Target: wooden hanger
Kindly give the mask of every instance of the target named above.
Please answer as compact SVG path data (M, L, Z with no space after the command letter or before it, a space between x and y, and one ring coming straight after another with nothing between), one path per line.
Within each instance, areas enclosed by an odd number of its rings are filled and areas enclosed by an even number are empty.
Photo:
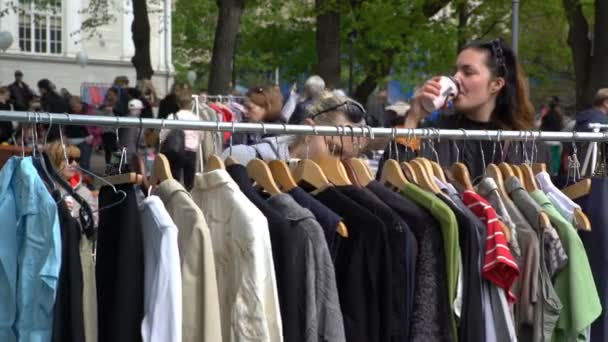
M547 167L545 163L534 163L532 166L533 173L536 175L537 174L543 172L547 172Z
M545 212L541 212L539 215L539 222L541 226L546 228L551 226L551 224L550 220L548 216Z
M327 186L331 184L323 171L318 164L313 161L309 159L301 159L298 163L293 173L294 178L296 183L305 182L316 189L320 189Z
M562 192L571 199L574 200L586 196L591 192L591 186L592 182L590 178L586 178L574 184L562 189Z
M433 179L433 176L435 176L433 167L429 160L427 158L419 157L414 159L418 161L423 167L426 173L429 177L431 179Z
M515 167L521 170L523 178L524 186L528 192L539 190L539 188L537 184L536 183L534 175L532 169L529 165L525 164L521 164L521 165Z
M380 180L382 184L388 184L401 190L409 183L405 177L397 161L393 159L389 159L384 163L382 172Z
M473 191L473 186L471 182L471 178L467 167L464 163L454 163L451 170L454 177L457 182L458 182L467 190Z
M155 186L166 180L173 178L169 162L165 155L159 153L156 157L152 169L152 173L150 179L150 185Z
M333 157L322 157L314 160L321 168L329 181L334 185L341 186L352 185L346 171L339 158Z
M350 158L350 164L360 184L364 187L368 185L373 179L370 171L365 162L358 158Z
M221 169L225 171L225 166L224 162L218 155L214 154L213 154L208 157L206 164L205 162L205 164L207 171L208 172Z
M432 168L436 177L438 177L443 183L447 183L447 181L444 173L442 168L441 167L438 162L432 161L430 161Z
M507 193L505 188L504 185L504 181L502 173L499 167L495 164L492 163L487 166L486 171L487 175L495 181L500 196L503 200L503 201L507 200L509 201L511 200Z
M522 172L520 168L514 165L511 165L511 169L512 169L515 176L516 177L519 179L520 183L525 186L523 173Z
M238 160L235 158L231 156L228 156L225 160L224 164L225 166L236 165L240 164Z
M270 169L266 163L260 159L256 158L247 163L247 170L248 176L252 179L266 191L272 195L276 195L281 193L279 188L274 179Z
M440 193L440 191L434 182L427 173L425 168L423 164L418 160L412 160L410 163L419 182L418 185L422 187L422 188L435 194Z
M268 167L269 167L272 173L273 178L278 184L285 193L297 187L298 186L290 171L288 166L285 161L281 160L273 160L268 163Z
M516 177L516 176L513 170L510 165L504 162L503 162L498 165L498 166L504 178L503 179L505 180L509 178L510 177Z
M141 185L143 180L143 176L133 172L129 172L131 173L126 173L115 175L104 177L103 179L109 183L114 184L112 185L128 184L132 184Z
M414 170L411 165L407 162L402 162L401 165L402 170L407 179L408 179L413 182L413 183L418 184L418 181Z
M585 231L591 231L591 224L589 219L588 218L580 208L575 208L573 214L573 222L576 228L579 228Z

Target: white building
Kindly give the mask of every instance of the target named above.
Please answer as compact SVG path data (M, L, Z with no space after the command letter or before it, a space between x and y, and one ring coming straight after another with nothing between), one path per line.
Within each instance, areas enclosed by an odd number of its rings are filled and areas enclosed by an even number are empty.
M116 76L123 75L128 76L131 85L135 85L135 70L130 60L134 53L131 31L133 17L130 0L108 0L115 21L96 30L99 35L84 40L87 35L79 33L82 21L86 19L81 10L87 8L90 0L55 0L54 9L40 10L33 3L20 0L0 0L0 12L9 9L6 15L0 17L0 32L7 31L13 35L13 44L4 52L0 51L0 85L8 85L14 81L14 70L21 70L24 74L24 80L34 90L39 79L48 78L59 88L66 88L73 94L80 94L82 83L111 83ZM171 46L171 0L157 1L148 2L151 31L151 60L154 71L153 81L159 96L163 96L173 81L173 70ZM85 67L81 67L76 61L76 54L83 52L89 57ZM22 9L21 13L12 9L11 4L19 4Z

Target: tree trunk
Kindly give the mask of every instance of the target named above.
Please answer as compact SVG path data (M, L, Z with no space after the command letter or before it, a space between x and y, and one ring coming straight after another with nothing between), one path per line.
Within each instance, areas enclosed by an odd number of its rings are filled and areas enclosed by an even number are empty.
M317 66L318 73L324 80L328 88L336 88L340 86L341 73L340 46L340 14L334 9L330 8L330 2L333 0L315 0L317 13L316 24L316 36L318 65Z
M593 50L592 61L591 65L592 71L590 75L590 82L591 92L588 97L592 98L598 89L608 87L608 24L606 24L606 18L608 18L608 2L604 0L595 0L595 23L592 48Z
M136 70L136 80L152 79L151 78L154 72L151 65L150 46L150 27L146 0L132 0L134 20L131 27L132 33L132 38L135 48L135 52L131 60L132 64Z
M235 52L237 35L239 31L241 18L245 7L245 0L216 0L219 11L217 24L215 34L213 51L211 61L211 67L208 88L209 94L228 94L231 89L231 83L233 63L233 57Z
M459 52L465 45L467 41L467 32L466 34L468 20L469 16L468 11L468 0L461 0L457 5L458 20L457 37L457 52Z
M589 25L583 13L581 4L579 0L563 0L563 5L569 22L568 43L572 51L575 72L576 84L576 106L577 110L581 110L591 105L591 88L590 84L591 60L591 50L592 44L589 38Z

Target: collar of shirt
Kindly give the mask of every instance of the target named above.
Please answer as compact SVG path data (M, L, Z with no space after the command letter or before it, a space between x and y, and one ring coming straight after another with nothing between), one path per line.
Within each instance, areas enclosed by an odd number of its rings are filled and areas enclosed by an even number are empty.
M157 188L153 193L158 196L165 202L166 202L173 196L177 193L182 192L190 196L188 192L177 180L173 179L167 179L159 184Z
M291 221L298 221L306 219L315 219L314 215L307 209L300 206L292 197L287 194L278 194L268 199L269 204L271 204L273 208L285 215L285 218Z
M582 209L578 204L574 202L559 190L552 182L549 174L545 172L539 172L535 177L538 183L540 188L547 194L549 198L555 202L554 204L564 211L568 215L567 219L571 220L575 209Z
M236 184L227 171L222 169L217 169L219 170L215 170L201 174L197 174L195 178L195 187L201 189L206 190L226 185L232 185L237 186Z

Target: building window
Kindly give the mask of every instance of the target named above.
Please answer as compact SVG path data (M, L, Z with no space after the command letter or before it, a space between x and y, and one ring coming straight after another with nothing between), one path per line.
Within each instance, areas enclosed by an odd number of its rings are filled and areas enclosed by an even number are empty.
M49 54L62 54L62 7L61 0L39 0L29 1L19 0L20 5L19 16L19 44L21 52Z

